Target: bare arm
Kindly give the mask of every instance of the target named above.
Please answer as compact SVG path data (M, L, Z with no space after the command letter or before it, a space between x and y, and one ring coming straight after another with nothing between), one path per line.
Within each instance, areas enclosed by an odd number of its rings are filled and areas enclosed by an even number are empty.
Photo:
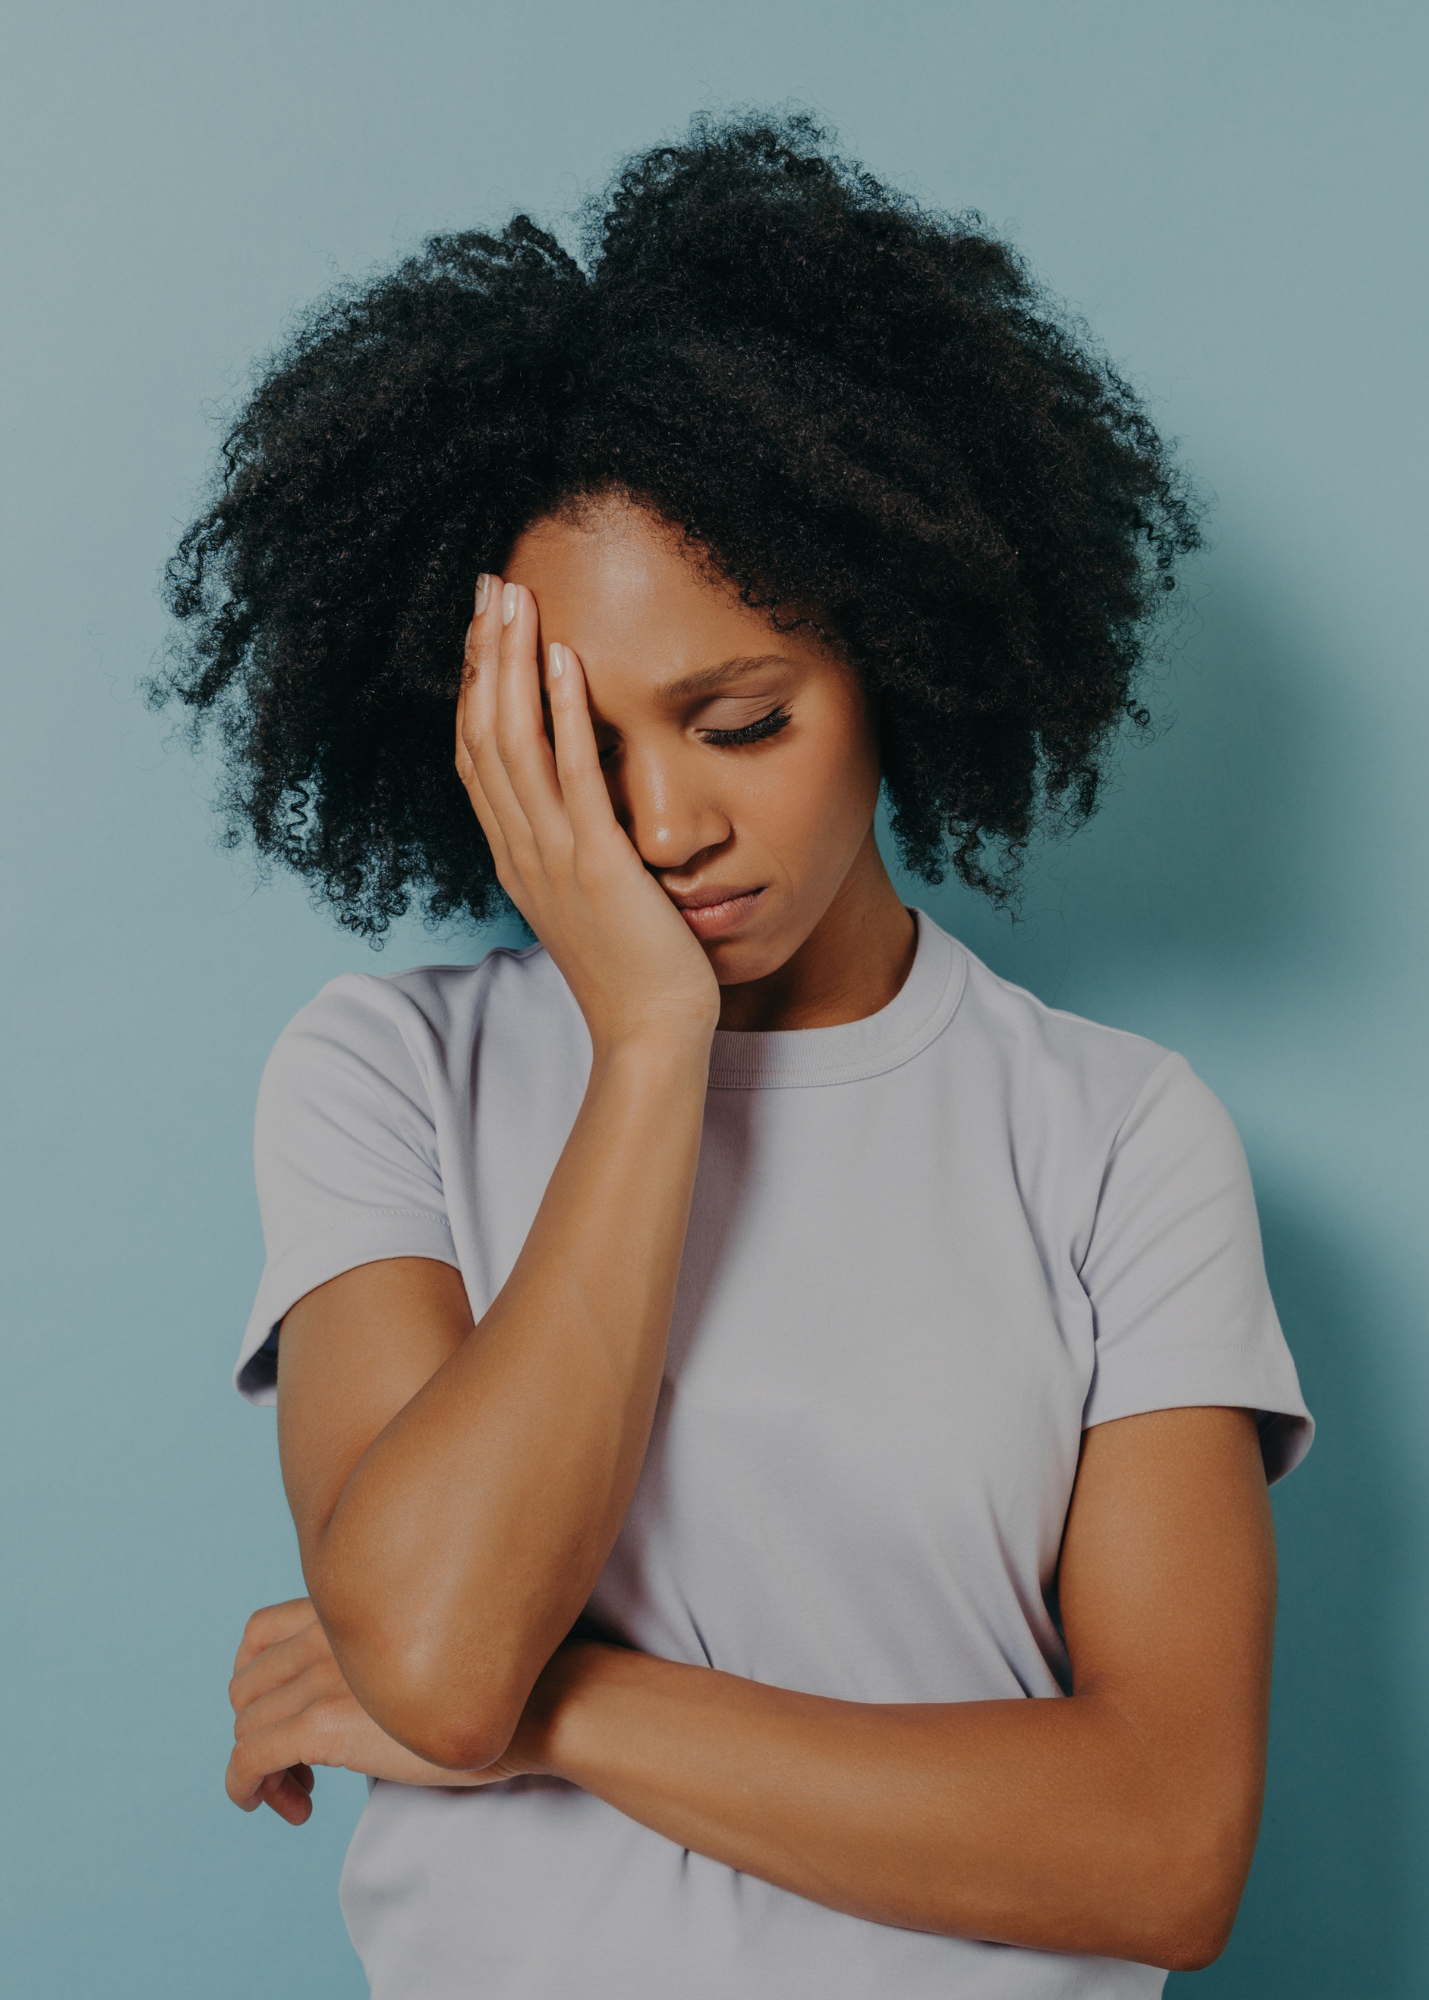
M827 1700L598 1645L561 1652L538 1686L518 1748L527 1765L568 1778L679 1844L837 1909L898 1926L1190 1969L1214 1959L1226 1942L1252 1858L1262 1799L1274 1601L1274 1539L1254 1423L1244 1411L1196 1408L1125 1419L1088 1432L1063 1552L1060 1601L1076 1680L1072 1698L884 1707Z
M396 1259L350 1271L300 1300L284 1319L279 1360L279 1433L284 1474L309 1589L348 1685L385 1732L438 1766L476 1769L501 1756L537 1675L578 1614L612 1546L640 1471L655 1406L697 1159L718 988L704 954L616 824L601 774L578 661L564 648L564 674L549 677L555 754L545 734L536 661L536 612L530 593L508 587L505 624L499 580L470 633L456 759L508 890L556 957L590 1025L594 1060L587 1095L513 1273L477 1327L456 1272L423 1259Z
M1193 1970L1218 1955L1229 1933L1255 1846L1263 1782L1274 1593L1274 1541L1254 1425L1244 1411L1196 1408L1122 1419L1087 1434L1059 1577L1076 1690L1070 1698L929 1705L864 1705L813 1697L596 1643L562 1646L541 1675L505 1756L466 1783L544 1771L580 1785L678 1843L841 1911L904 1927ZM231 1797L250 1809L265 1800L295 1824L309 1816L312 1763L340 1764L406 1784L453 1783L454 1772L424 1766L376 1728L349 1691L305 1602L267 1608L251 1619L232 1684L237 1740L227 1777Z

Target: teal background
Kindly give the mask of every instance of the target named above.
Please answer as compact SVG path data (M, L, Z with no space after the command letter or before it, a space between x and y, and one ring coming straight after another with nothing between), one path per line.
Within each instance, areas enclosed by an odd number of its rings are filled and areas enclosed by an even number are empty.
M1348 2000L1429 1994L1426 1781L1425 967L1425 101L1429 12L1406 5L905 0L470 4L11 2L3 67L3 528L4 1280L1 1958L8 1990L60 2000L336 2000L365 1990L336 1909L335 1881L361 1784L325 1774L306 1830L236 1814L222 1796L228 1666L247 1610L301 1588L267 1415L241 1405L226 1378L262 1258L248 1147L256 1079L283 1021L338 970L480 954L486 940L398 928L381 959L212 841L211 780L135 694L165 632L155 582L215 442L210 417L294 310L334 278L520 204L548 217L699 106L792 100L825 114L878 172L938 205L979 207L1094 324L1216 498L1215 547L1194 572L1185 646L1152 691L1161 740L1127 748L1102 816L1068 848L1036 857L1018 926L951 890L929 906L999 969L1051 1001L1179 1047L1226 1100L1247 1141L1274 1284L1321 1435L1308 1464L1277 1492L1283 1598L1267 1823L1235 1939L1198 1994Z

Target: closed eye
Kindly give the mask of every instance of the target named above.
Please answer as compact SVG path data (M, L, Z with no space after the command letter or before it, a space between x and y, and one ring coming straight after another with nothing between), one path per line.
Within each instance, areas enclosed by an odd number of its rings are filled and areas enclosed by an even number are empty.
M737 729L730 730L702 729L698 732L702 741L716 747L736 747L765 740L779 733L792 719L788 709L779 707L760 719Z

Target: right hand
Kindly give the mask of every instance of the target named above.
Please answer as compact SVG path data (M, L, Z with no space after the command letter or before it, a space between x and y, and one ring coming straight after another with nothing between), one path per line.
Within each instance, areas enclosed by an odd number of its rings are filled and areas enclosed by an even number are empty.
M600 764L581 663L569 645L547 646L547 686L554 744L545 731L537 650L539 619L532 592L492 576L485 604L468 627L456 732L456 765L491 849L499 882L561 970L585 1016L597 1055L644 1034L711 1034L719 1016L719 986L703 949L617 822Z

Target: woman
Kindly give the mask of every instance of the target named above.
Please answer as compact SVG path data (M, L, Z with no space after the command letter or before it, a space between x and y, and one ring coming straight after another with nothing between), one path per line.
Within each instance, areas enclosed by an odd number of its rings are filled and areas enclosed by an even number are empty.
M240 817L368 930L421 894L436 917L515 905L540 943L467 965L337 979L289 1025L264 1075L256 1144L268 1259L237 1379L278 1411L283 1470L311 1597L255 1614L237 1659L231 1797L302 1821L318 1762L366 1771L372 1794L344 1871L343 1908L377 1996L1146 1995L1223 1948L1250 1863L1262 1796L1274 1584L1267 1483L1304 1454L1310 1426L1267 1291L1244 1156L1223 1110L1177 1055L1039 1005L898 899L873 834L881 789L908 865L1002 893L1039 809L1074 820L1093 808L1099 752L1126 714L1153 610L1196 534L1194 510L1130 390L1048 311L1012 254L975 224L930 218L825 153L811 126L700 125L623 173L580 267L530 224L449 240L311 320L269 370L229 439L219 492L176 560L172 598L191 635L168 686L225 724Z

